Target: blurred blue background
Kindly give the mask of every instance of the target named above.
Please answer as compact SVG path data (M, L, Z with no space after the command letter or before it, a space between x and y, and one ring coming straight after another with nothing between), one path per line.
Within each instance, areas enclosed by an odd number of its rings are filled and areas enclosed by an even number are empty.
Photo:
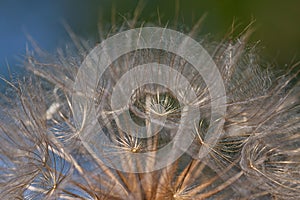
M7 69L8 64L12 70L18 72L22 66L22 60L24 57L27 43L29 43L25 35L30 35L43 49L49 52L54 52L57 47L61 47L70 40L62 23L64 19L71 27L75 33L87 39L92 38L97 40L97 24L101 18L104 24L111 22L112 7L114 7L118 16L127 16L126 13L132 13L139 1L137 0L85 0L53 0L49 1L35 0L0 0L0 74L7 76ZM293 60L300 61L300 27L299 23L300 19L300 1L294 0L283 1L273 0L246 0L242 1L238 0L179 0L179 19L188 25L191 25L206 12L208 15L202 27L202 33L215 35L220 38L228 31L231 25L234 20L243 25L240 27L245 27L252 19L256 20L255 24L256 30L251 40L254 41L261 40L261 46L265 47L262 52L270 62L276 61L278 65L290 64ZM172 21L175 15L175 0L145 0L145 5L141 19L154 19L158 9L163 22Z

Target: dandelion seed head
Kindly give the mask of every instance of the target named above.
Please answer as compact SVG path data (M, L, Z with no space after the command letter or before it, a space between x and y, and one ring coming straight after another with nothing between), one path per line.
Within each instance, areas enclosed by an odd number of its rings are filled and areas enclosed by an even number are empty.
M235 39L224 38L223 42L213 42L204 37L199 43L206 48L224 84L225 95L212 95L217 79L213 76L205 77L184 57L159 49L140 49L129 52L112 60L95 86L85 88L78 92L74 86L81 68L97 44L89 46L86 41L80 39L66 26L74 43L66 48L58 50L57 55L39 55L29 52L25 64L33 76L14 82L7 81L10 93L1 96L0 110L4 113L0 125L0 199L158 199L258 199L262 198L269 199L298 199L300 195L299 179L300 175L299 96L298 63L290 67L289 72L279 75L267 67L263 68L255 47L247 47L247 41L252 30L248 27ZM141 2L131 20L125 20L123 25L105 33L107 38L135 28L143 30L139 23L138 15L141 11ZM143 84L136 88L129 88L151 75L150 70L141 67L152 66L152 77L162 76L162 72L167 66L178 73L171 72L163 74L168 78L165 85L154 83ZM87 131L99 133L91 126L98 123L106 140L93 138ZM115 108L112 102L112 98L125 96L128 92L127 104ZM118 82L129 72L139 67L143 70L136 76L131 76L130 81ZM227 103L219 106L225 108L225 113L213 113L218 109L214 107L221 98ZM182 126L182 121L190 111L197 114ZM74 96L86 99L93 107L83 103L75 103ZM191 143L186 149L180 146L188 138L192 138ZM171 154L159 153L170 143ZM90 121L90 109L95 111L95 119ZM197 23L192 32L184 34L193 35L199 29ZM119 52L117 43L112 48L113 53ZM122 114L127 110L128 114L120 124ZM225 122L221 128L213 128L221 121ZM84 138L89 138L90 146L84 144ZM184 81L181 75L190 83L180 87ZM185 30L174 25L173 30ZM129 119L136 125L132 129ZM117 86L121 88L114 97ZM86 96L86 91L92 92L90 96ZM164 162L168 165L156 167ZM143 136L140 130L146 130ZM175 153L181 153L178 159ZM178 136L178 129L183 134ZM83 78L83 83L89 82ZM121 169L136 169L131 171Z

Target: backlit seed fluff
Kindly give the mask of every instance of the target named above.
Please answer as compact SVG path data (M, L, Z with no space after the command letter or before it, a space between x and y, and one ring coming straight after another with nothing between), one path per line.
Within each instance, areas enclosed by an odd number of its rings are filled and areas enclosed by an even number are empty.
M180 72L191 81L191 87L186 89L195 91L197 99L191 104L201 112L200 120L188 129L195 137L189 149L175 162L161 169L146 173L128 173L108 167L101 159L96 159L82 144L80 137L82 129L77 127L74 119L75 111L72 99L74 93L73 86L80 65L94 46L88 46L67 28L74 42L73 48L60 49L55 56L39 52L28 52L24 65L31 74L16 82L7 81L7 92L1 96L0 107L1 111L0 134L0 199L66 199L149 200L174 199L178 200L221 199L300 199L300 123L299 68L298 63L290 67L287 73L278 73L268 66L263 66L254 46L246 44L252 29L246 28L242 34L234 39L224 38L223 42L214 42L204 38L199 43L204 46L216 64L223 80L226 92L226 113L223 117L225 122L220 135L215 144L206 141L207 131L216 121L210 122L211 102L209 87L198 72L182 58L171 53L155 49L146 49L128 53L120 57L112 63L99 82L93 99L97 112L97 119L115 150L108 157L125 151L135 153L156 152L170 142L175 136L181 119L185 111L174 93L161 85L146 85L133 92L128 107L131 118L139 125L147 127L151 120L157 133L148 138L137 138L120 129L113 115L117 113L109 105L114 85L125 72L140 64L157 62L168 66ZM110 32L101 34L109 37L127 29L140 27L135 18L124 23L120 30L115 28ZM200 147L206 148L209 153L201 159L198 158ZM191 33L186 33L198 41L201 36L197 35L197 24ZM155 155L153 160L149 159L148 165L155 165ZM129 159L120 165L133 165ZM156 129L163 121L165 128ZM182 100L186 91L180 91ZM168 28L177 29L169 24Z

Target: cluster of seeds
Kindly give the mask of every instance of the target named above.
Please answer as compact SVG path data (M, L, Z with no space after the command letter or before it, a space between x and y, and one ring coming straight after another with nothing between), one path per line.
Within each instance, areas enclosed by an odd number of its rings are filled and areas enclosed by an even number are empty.
M209 133L221 135L213 143L209 142L208 130L218 121L211 121L211 101L209 87L193 67L182 58L171 53L153 49L142 50L129 53L114 61L99 81L94 96L86 98L93 99L97 113L97 119L110 143L112 151L102 152L101 157L95 157L81 142L82 127L74 120L75 110L72 100L74 82L81 63L90 50L82 41L74 39L77 50L70 48L58 51L57 55L47 55L43 52L28 53L25 65L31 74L18 81L7 81L7 92L1 95L0 152L0 199L133 199L182 199L300 199L300 100L297 64L290 67L287 73L272 73L268 66L262 66L254 48L248 47L246 44L250 30L248 29L234 40L217 44L207 41L200 42L207 49L221 73L226 91L226 114L220 119L225 121L220 133ZM153 152L146 163L133 163L130 159L121 161L120 165L127 165L138 169L140 165L154 166L157 161L156 153L175 138L185 111L176 95L166 87L155 84L148 84L134 91L129 101L128 108L132 120L141 127L153 126L151 136L144 138L137 137L120 129L115 115L122 111L113 110L110 105L111 95L115 85L125 72L138 65L154 62L167 65L178 71L190 80L190 88L185 89L195 91L196 99L191 103L199 112L199 121L192 123L191 127L184 127L184 134L194 136L192 143L179 159L169 165L155 171L139 173L126 172L106 166L108 161L116 155L128 152L135 154ZM207 149L207 154L201 156L202 149ZM185 91L179 91L184 100ZM86 124L84 115L80 124ZM128 28L135 26L132 21ZM120 30L126 29L124 24ZM168 154L164 159L169 159Z

